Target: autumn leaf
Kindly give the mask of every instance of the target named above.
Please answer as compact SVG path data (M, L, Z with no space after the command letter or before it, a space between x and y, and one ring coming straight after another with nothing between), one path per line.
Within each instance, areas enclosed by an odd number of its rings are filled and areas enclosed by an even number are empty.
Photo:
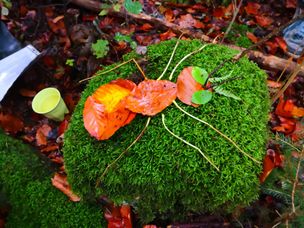
M191 14L187 14L185 15L181 15L179 20L178 21L179 26L182 28L193 28L191 27L198 28L203 28L205 27L204 24L197 20L193 18Z
M122 105L121 106L121 101L127 96L136 85L132 82L128 80L123 79L119 79L106 84L101 86L95 91L93 95L86 100L84 109L83 114L84 125L88 132L94 137L99 140L104 140L110 138L120 127L124 126L129 123L134 119L136 114L131 112Z
M176 35L173 31L172 33L172 30L170 29L164 33L160 34L160 37L161 41L168 40L174 37L176 37Z
M39 146L47 145L47 139L49 132L53 129L49 126L50 125L44 124L39 128L38 129L36 133L36 144Z
M0 113L0 125L1 127L4 131L12 133L16 133L22 130L24 126L24 124L22 120L15 116L10 114L6 114Z
M288 118L293 117L297 118L302 117L304 116L304 108L300 107L297 107L292 100L288 99L286 100L285 101L283 97L281 97L277 106L276 111L275 109L275 114L280 115L278 116L286 117Z
M285 52L287 52L287 45L285 40L281 37L275 37L275 40L280 48Z
M251 32L247 32L246 34L249 39L254 43L257 43L258 42L258 38L252 33Z
M254 15L256 15L260 12L258 12L261 6L260 5L260 4L253 2L248 2L248 3L244 8L247 14Z
M195 80L192 75L192 73L193 67L186 67L188 68L184 68L177 78L177 96L180 101L188 105L191 105L195 107L199 107L197 106L199 105L192 103L192 98L193 94L197 91L202 90L202 85Z
M71 188L68 182L67 181L67 177L64 175L57 173L56 172L53 178L51 178L52 184L55 187L65 194L67 196L68 196L71 201L75 202L79 202L81 199L80 197L75 194L71 191Z
M295 131L296 127L296 121L295 119L285 118L281 116L279 116L280 123L279 125L272 128L272 130L273 130L284 133L286 135L290 134Z
M282 155L281 154L278 148L274 149L269 149L268 148L266 157L264 158L263 167L263 171L261 175L260 176L260 181L262 184L269 175L274 168L283 166L284 156Z
M269 17L257 15L256 14L255 18L258 24L263 27L266 27L272 24L273 23L273 19Z
M140 113L144 115L153 116L162 111L174 101L177 95L177 87L175 83L165 80L145 80L138 85L130 94L130 95L126 97L125 101L126 107L133 112Z

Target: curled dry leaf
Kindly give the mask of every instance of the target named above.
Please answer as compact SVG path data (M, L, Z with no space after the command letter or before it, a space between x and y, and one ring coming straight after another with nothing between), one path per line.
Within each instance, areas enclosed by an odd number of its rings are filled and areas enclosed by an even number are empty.
M80 197L75 194L71 191L71 188L68 182L67 181L67 177L64 175L57 173L56 172L53 178L51 178L52 184L55 187L65 194L67 196L68 196L71 201L75 202L79 202L81 199Z
M276 114L280 116L289 118L292 117L297 117L295 118L303 117L304 115L304 108L298 107L295 105L293 101L289 99L285 100L284 99L282 96L279 101L279 103L275 111L275 115Z
M140 113L144 115L153 116L165 109L168 106L176 99L177 93L177 88L176 84L170 81L164 80L146 80L141 82L137 87L133 89L130 95L126 97L125 102L126 107L133 112Z
M129 123L133 120L136 114L131 112L123 106L121 105L121 101L127 96L136 85L131 81L122 79L118 79L107 84L101 86L96 90L92 96L88 97L83 112L84 125L88 132L94 137L99 140L104 140L110 138L120 127L124 126Z
M200 83L196 82L192 75L192 71L193 67L186 67L188 68L184 68L177 78L177 96L180 101L188 105L191 105L195 107L199 107L197 106L199 105L192 103L192 98L193 94L197 91L202 90L202 86Z

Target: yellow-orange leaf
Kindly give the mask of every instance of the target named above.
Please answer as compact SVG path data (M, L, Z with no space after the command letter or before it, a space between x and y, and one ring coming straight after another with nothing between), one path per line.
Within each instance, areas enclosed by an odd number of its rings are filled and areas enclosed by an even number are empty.
M177 78L177 96L180 101L188 105L191 105L195 107L196 107L200 106L191 102L192 98L192 95L197 91L202 90L202 86L200 83L196 82L192 75L192 68L194 67L186 67L188 68L184 68Z
M153 116L165 109L168 106L176 99L177 93L177 87L175 83L165 80L145 80L138 85L135 89L133 89L129 96L127 96L125 101L126 107L133 112L140 113L144 115Z

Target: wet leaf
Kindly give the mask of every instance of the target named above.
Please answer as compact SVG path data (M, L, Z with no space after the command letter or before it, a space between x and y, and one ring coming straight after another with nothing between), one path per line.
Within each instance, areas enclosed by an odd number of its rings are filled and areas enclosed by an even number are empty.
M246 32L247 37L254 43L257 43L258 42L258 38L252 33L250 32Z
M192 96L192 102L196 104L200 104L199 105L208 103L212 98L212 92L211 92L208 90L203 90L199 91L196 91Z
M193 18L191 14L187 14L185 15L181 15L179 20L178 21L179 26L182 28L193 28L191 27L198 28L203 28L205 27L204 24L197 20Z
M133 112L140 113L144 115L153 116L162 111L174 101L177 95L177 87L175 83L165 80L145 80L138 85L130 94L125 101L126 107Z
M186 67L188 68L184 68L177 78L177 96L180 101L188 105L192 105L192 106L196 107L199 106L191 102L193 93L202 89L202 85L200 83L196 82L192 75L192 71L193 67Z
M172 33L172 30L170 29L164 33L160 34L160 37L161 41L168 40L174 37L176 37L176 35L173 31Z
M124 2L124 6L126 10L130 13L137 14L141 13L142 9L142 6L140 2L136 1L129 0L125 0Z
M67 196L68 196L71 201L75 202L79 202L81 199L80 197L75 194L71 191L71 188L68 182L67 181L67 177L64 175L57 173L56 172L53 178L51 178L52 182L52 185L58 189L62 192Z
M265 181L265 180L269 175L274 168L283 166L284 157L280 152L278 148L274 149L269 149L268 148L266 157L264 158L263 167L263 171L261 175L260 176L260 181L261 183Z
M24 125L23 121L15 116L10 114L6 114L0 113L0 125L3 130L7 132L13 133L14 134L22 130L24 126Z
M52 129L49 125L45 124L44 124L39 128L37 129L39 130L37 130L35 138L36 138L36 144L39 146L47 145L47 139L49 134Z
M273 19L269 17L257 15L256 14L255 18L258 24L263 27L267 27L273 23Z
M253 2L248 2L248 3L244 8L247 14L254 15L256 15L260 12L258 12L261 6L260 5L260 4Z
M121 106L121 101L127 96L136 85L132 82L128 80L119 79L106 84L101 86L95 91L93 95L89 97L85 103L83 114L84 123L85 127L90 134L94 137L99 140L104 140L110 138L120 127L124 126L132 121L136 114L131 112L122 105Z
M282 37L275 37L275 40L280 48L285 52L287 52L287 45L285 41Z
M281 97L277 106L276 111L275 109L275 114L280 115L278 116L286 117L288 118L293 117L297 118L302 117L304 116L304 108L295 106L293 100L288 99L286 100L285 101L283 97Z

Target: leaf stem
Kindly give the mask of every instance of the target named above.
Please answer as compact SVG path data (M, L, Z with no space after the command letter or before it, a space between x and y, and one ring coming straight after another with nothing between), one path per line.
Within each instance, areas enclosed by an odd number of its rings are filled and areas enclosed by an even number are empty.
M192 55L196 54L197 53L206 47L208 45L204 45L202 46L198 49L192 52L191 52L183 57L175 66L171 73L169 77L169 80L172 80L173 76L173 75L180 64Z
M98 181L97 181L96 185L97 187L100 183L100 182L104 177L111 167L115 164L122 158L124 154L126 154L131 147L137 142L138 142L143 135L149 125L151 118L150 116L147 120L147 121L144 127L140 133L136 138L122 153L112 162L106 167L103 173Z
M261 164L261 162L257 160L250 155L245 152L231 139L223 133L217 129L207 122L192 115L182 108L175 102L177 101L173 101L173 104L181 111L190 117L206 125L215 131L232 144L243 154L258 164Z
M162 122L164 127L171 135L180 140L189 146L193 148L199 152L218 172L220 172L219 168L203 153L200 149L187 141L180 137L175 134L171 131L169 129L166 125L165 122L165 116L166 115L162 114Z

